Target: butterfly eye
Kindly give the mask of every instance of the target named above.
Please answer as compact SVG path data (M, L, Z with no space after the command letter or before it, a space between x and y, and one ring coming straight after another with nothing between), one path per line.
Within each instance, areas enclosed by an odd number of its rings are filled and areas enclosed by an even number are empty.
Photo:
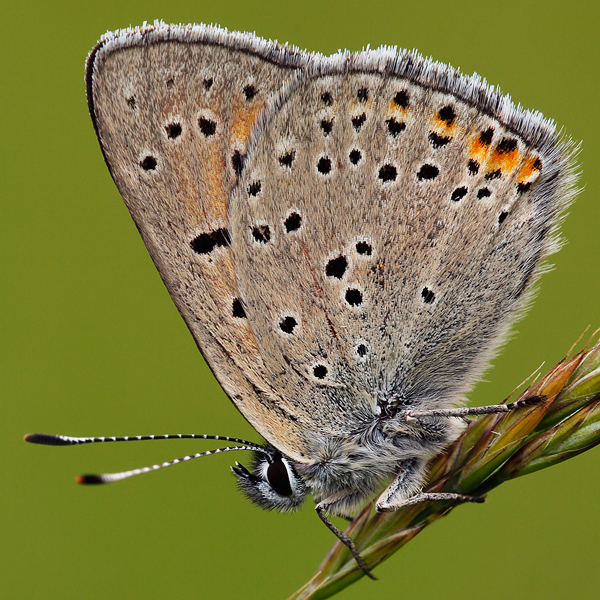
M282 496L292 496L292 490L287 469L283 461L279 459L271 463L267 469L267 480L273 490L278 494Z
M305 482L295 471L290 461L271 446L265 446L265 452L255 452L252 471L248 470L238 463L232 469L238 480L239 487L249 500L265 509L270 510L276 509L282 512L294 511L300 507L308 494Z

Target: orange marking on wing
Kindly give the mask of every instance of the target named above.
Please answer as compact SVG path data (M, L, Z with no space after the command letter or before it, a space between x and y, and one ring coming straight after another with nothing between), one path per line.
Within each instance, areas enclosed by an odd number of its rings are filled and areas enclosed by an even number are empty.
M496 149L493 150L490 156L490 160L488 166L488 171L493 171L500 168L505 173L509 173L515 170L520 163L523 155L519 152L518 148L515 148L508 152L501 152Z
M482 165L486 162L488 156L490 145L482 142L478 133L471 143L469 151L470 158Z
M226 221L228 218L228 191L225 185L225 172L226 164L224 155L215 148L215 151L208 155L208 160L204 162L203 167L204 173L203 190L204 194L203 203L206 215L209 221L215 220L220 221Z
M535 181L539 176L541 172L541 161L536 157L531 157L525 160L518 174L516 179L517 183L527 183Z
M264 109L264 103L255 103L251 109L244 107L237 107L232 111L231 118L231 122L229 130L229 138L230 142L235 141L244 141L244 152L246 149L246 144L253 126L259 113Z
M207 136L196 134L192 153L186 146L180 146L173 150L172 160L177 169L177 177L171 182L177 186L176 193L178 202L183 205L187 227L203 231L208 227L222 227L227 221L228 197L228 191L225 187L225 157L223 153L222 132L219 123L214 134ZM210 119L215 119L217 123L221 122L221 115L214 112ZM185 130L183 135L189 135Z

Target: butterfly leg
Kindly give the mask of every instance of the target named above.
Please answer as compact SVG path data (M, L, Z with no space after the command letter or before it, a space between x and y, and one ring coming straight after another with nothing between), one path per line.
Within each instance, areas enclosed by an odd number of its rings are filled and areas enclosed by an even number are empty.
M465 417L469 416L505 413L525 407L534 405L544 401L546 396L531 396L508 404L491 405L479 407L470 407L446 409L421 410L417 411L410 410L406 411L406 421L411 421L423 417Z
M485 497L470 496L456 493L429 493L421 491L424 478L426 473L425 469L426 461L419 459L410 459L401 463L400 471L396 477L381 495L376 504L376 512L393 512L399 509L429 501L452 501L481 503L485 501Z
M340 504L347 500L348 495L337 494L318 503L315 508L317 513L322 521L350 551L359 566L364 573L373 580L378 580L370 571L360 555L352 539L346 535L331 522L325 513L330 511L336 504Z

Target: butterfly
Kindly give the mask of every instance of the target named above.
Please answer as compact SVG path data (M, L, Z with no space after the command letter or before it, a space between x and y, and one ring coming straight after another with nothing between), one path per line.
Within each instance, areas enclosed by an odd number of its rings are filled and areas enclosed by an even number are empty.
M28 441L63 444L171 437L197 437L232 440L240 445L197 454L243 449L254 451L253 468L232 467L242 491L262 508L292 511L313 494L320 519L346 544L365 573L372 576L350 538L332 524L327 515L347 516L378 495L376 510L389 511L424 500L481 501L465 495L423 492L427 463L463 431L465 416L513 410L524 403L460 409L465 396L526 306L547 256L558 249L557 227L574 194L574 149L541 114L524 111L476 76L467 77L448 66L393 48L325 56L211 26L175 26L158 23L106 34L88 56L86 76L89 109L105 161L165 285L213 373L234 404L266 442L262 445L223 436L138 436L134 438L78 438L32 434ZM152 469L82 477L82 483L109 482Z

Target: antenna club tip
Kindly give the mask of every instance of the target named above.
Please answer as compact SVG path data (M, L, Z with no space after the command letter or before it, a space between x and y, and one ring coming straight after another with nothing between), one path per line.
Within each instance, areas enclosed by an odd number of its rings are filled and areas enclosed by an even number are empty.
M50 434L36 433L31 433L25 435L23 439L27 442L31 443L47 445L69 445L69 443L64 440L59 436L54 435Z
M80 475L76 478L76 483L80 484L89 485L100 484L105 483L100 475L90 474L86 474Z

